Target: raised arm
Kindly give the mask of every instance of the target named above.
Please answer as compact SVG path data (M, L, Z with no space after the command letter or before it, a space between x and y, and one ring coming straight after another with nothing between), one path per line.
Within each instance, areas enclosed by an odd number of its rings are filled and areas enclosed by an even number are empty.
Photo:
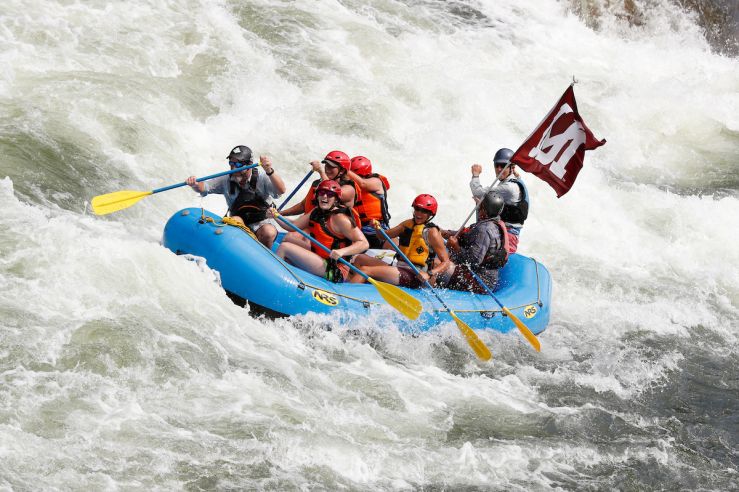
M352 171L348 169L347 176L355 182L360 187L362 191L373 192L378 192L382 191L382 184L379 178L374 177L368 178L363 178Z

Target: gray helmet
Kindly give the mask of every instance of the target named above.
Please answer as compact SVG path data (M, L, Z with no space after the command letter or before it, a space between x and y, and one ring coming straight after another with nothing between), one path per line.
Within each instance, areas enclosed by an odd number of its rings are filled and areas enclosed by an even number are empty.
M241 163L245 165L250 165L252 162L252 152L250 148L246 146L242 145L238 145L233 148L227 158L230 162L234 162Z
M501 148L495 153L493 161L496 164L509 164L510 160L514 153L511 149L505 148Z
M504 207L504 199L500 195L495 192L490 191L483 198L481 203L481 207L485 212L488 218L493 218L498 217L501 213Z

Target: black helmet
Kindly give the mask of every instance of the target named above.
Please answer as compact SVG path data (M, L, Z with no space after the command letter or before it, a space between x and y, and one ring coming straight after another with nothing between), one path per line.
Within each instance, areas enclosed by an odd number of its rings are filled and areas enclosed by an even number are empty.
M511 149L505 148L500 148L495 154L493 160L494 164L509 164L510 160L514 153Z
M486 194L483 198L481 203L481 207L485 212L488 218L493 218L498 217L501 213L504 207L504 201L502 197L498 194L491 191Z
M252 162L252 152L250 148L246 146L242 145L238 145L232 149L230 153L227 158L230 162L234 162L241 163L244 165L250 165Z

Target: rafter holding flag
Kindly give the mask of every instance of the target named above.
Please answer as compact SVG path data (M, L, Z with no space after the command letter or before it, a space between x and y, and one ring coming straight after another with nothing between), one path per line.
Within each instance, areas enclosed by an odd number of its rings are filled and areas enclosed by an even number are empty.
M559 100L533 132L511 157L511 162L520 166L524 171L532 173L549 184L560 197L569 191L583 166L585 151L593 150L605 144L606 140L598 140L588 128L578 112L573 89L574 82L567 89Z

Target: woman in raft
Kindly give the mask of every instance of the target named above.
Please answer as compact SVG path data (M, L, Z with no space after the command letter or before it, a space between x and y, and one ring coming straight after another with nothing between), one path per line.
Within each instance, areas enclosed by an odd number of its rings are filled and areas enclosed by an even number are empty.
M385 231L390 238L398 237L400 249L406 256L420 271L420 275L416 276L411 267L400 259L395 266L387 264L381 260L363 254L356 257L353 264L368 275L378 280L405 287L418 288L427 280L433 287L440 277L445 277L452 264L439 228L430 220L437 214L438 206L436 199L428 194L422 194L415 198L412 204L413 210L413 217ZM349 279L352 283L361 283L366 280L358 274L352 274ZM377 229L381 224L377 223Z
M315 192L316 208L294 220L293 225L309 234L319 242L331 250L330 254L312 243L306 245L289 242L282 242L277 251L277 255L299 268L337 283L342 282L348 278L349 268L345 265L336 261L340 258L347 258L368 250L368 242L356 223L351 210L341 204L342 189L340 184L333 180L325 180L318 185ZM269 213L274 216L273 210Z

